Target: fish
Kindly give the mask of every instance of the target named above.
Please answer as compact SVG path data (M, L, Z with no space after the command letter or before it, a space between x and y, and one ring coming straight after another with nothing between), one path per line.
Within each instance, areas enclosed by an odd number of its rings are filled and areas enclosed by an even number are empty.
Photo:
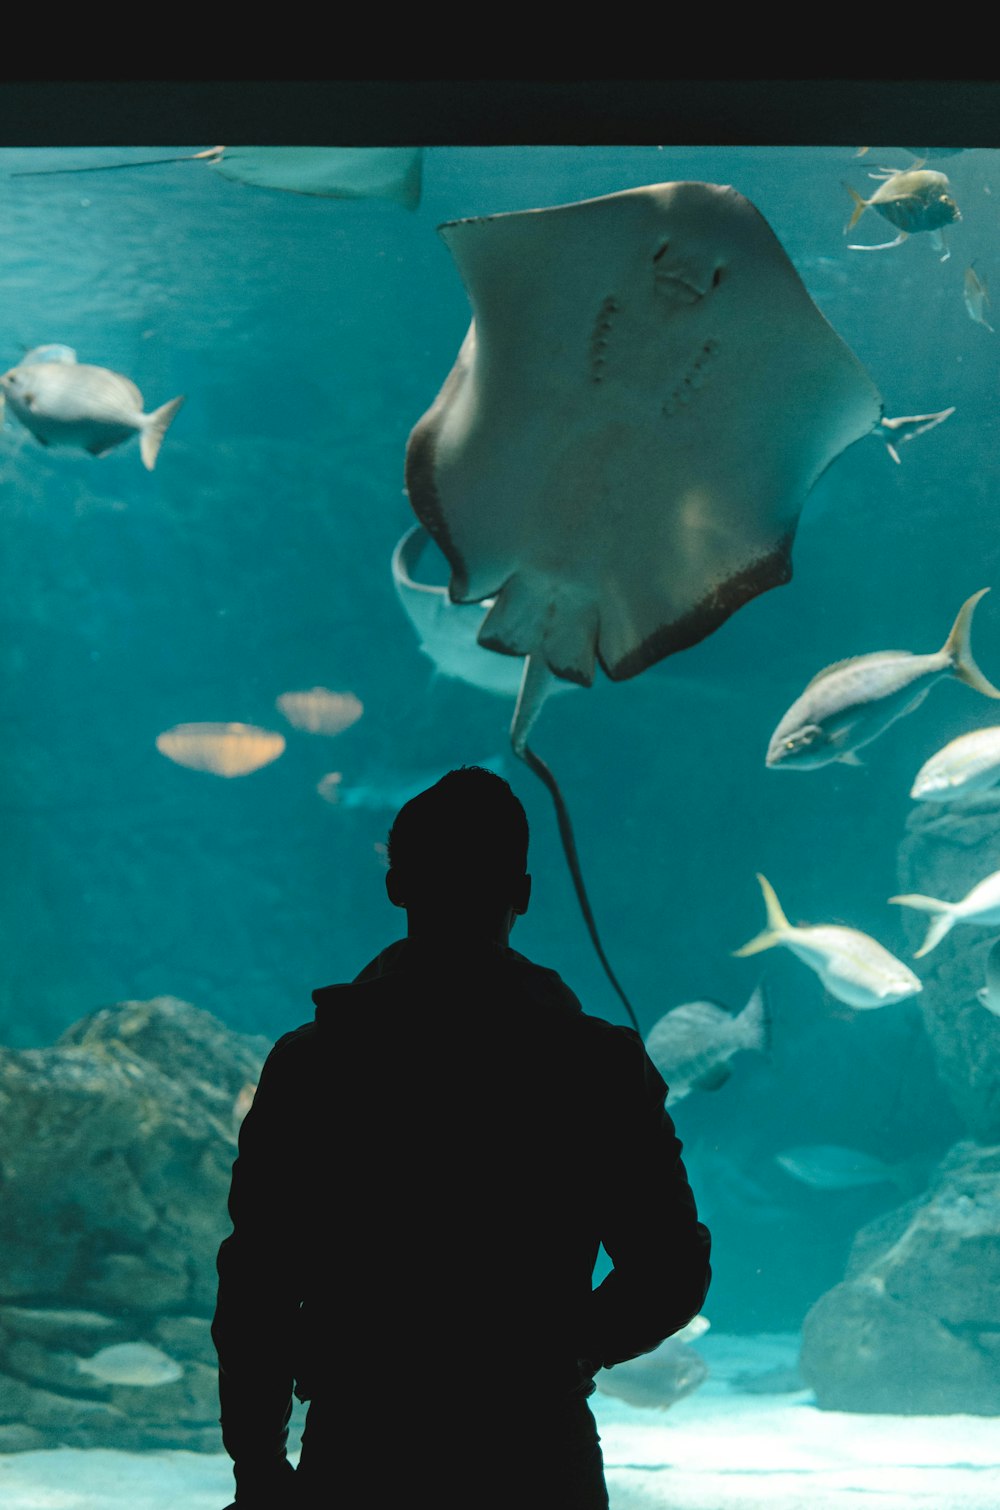
M651 1352L597 1371L595 1382L599 1391L637 1408L664 1410L699 1387L709 1375L708 1365L698 1352L676 1335L667 1339Z
M1000 698L1000 691L987 680L974 661L969 640L974 608L989 589L984 587L965 601L941 650L927 654L888 650L853 657L834 663L818 673L784 714L771 737L765 759L768 769L810 769L837 762L853 765L861 764L855 752L878 736L897 719L917 709L936 680L949 674L989 698Z
M959 902L949 902L918 894L897 895L887 899L891 903L934 914L923 943L913 956L919 959L931 952L956 924L970 924L980 926L992 926L1000 923L1000 871L996 871L981 880Z
M320 686L307 691L283 693L276 700L276 706L294 727L306 732L334 736L350 727L360 719L364 711L362 701L352 692L335 692Z
M985 317L985 311L990 305L987 283L976 274L974 264L968 267L964 276L963 299L970 318L992 333L996 333Z
M203 161L224 177L245 184L299 194L339 199L378 198L390 199L413 211L419 205L422 186L423 149L418 147L344 147L288 146L243 147L215 146L204 150L181 155L60 169L24 170L9 176L26 177L132 170L178 162Z
M668 1082L672 1101L683 1099L693 1091L717 1089L730 1078L734 1055L744 1049L767 1055L770 1048L771 1021L763 987L759 984L742 1011L734 1015L722 1006L710 1001L694 1001L677 1006L663 1015L646 1036L646 1048L655 1065Z
M977 991L977 997L980 1003L995 1016L1000 1017L1000 939L991 948L987 957L985 971L985 985Z
M711 1326L710 1320L705 1316L699 1313L688 1323L672 1335L676 1340L686 1342L693 1342L707 1333Z
M183 1376L183 1367L156 1346L143 1342L128 1342L105 1347L88 1359L77 1359L78 1372L92 1376L104 1384L155 1387L174 1382Z
M899 1183L904 1165L891 1165L861 1150L840 1145L816 1144L788 1148L774 1155L775 1162L794 1178L817 1189L838 1190L890 1183Z
M439 227L467 291L473 316L451 371L406 441L405 486L413 512L448 560L452 604L492 604L477 631L478 645L524 663L509 734L512 751L547 786L581 912L604 971L638 1032L637 1017L603 950L586 890L567 803L552 772L528 741L556 681L591 686L598 668L620 682L703 640L749 600L789 580L797 519L813 483L848 446L881 427L883 400L869 374L819 311L773 231L754 205L731 187L695 181L652 184L574 203L452 221Z
M148 414L143 413L143 397L132 380L108 369L63 359L20 363L0 376L0 388L11 411L42 445L71 446L100 456L138 433L142 461L147 470L153 470L166 431L185 399L182 394Z
M897 447L905 443L935 427L950 417L956 411L954 404L944 410L926 414L881 419L881 437L890 456L896 464L902 464Z
M156 736L156 746L160 753L173 762L187 768L229 778L249 774L277 760L285 750L284 735L260 727L236 722L223 723L203 722L180 724Z
M945 745L926 761L917 773L910 792L912 799L942 803L960 800L994 788L1000 780L1000 726L987 726L960 735Z
M872 208L901 230L893 241L875 246L851 245L850 250L883 250L900 245L911 234L928 231L940 234L944 227L962 218L960 210L948 193L950 182L944 173L926 169L912 168L900 171L887 169L871 176L882 180L876 192L866 201L849 183L843 185L854 202L853 212L845 228L845 234L852 230L866 209Z
M910 969L874 939L861 931L840 925L794 926L788 922L772 886L761 873L756 876L763 892L767 914L767 928L733 953L737 957L746 957L776 946L786 946L814 971L832 996L858 1010L876 1009L905 999L922 991L922 982Z

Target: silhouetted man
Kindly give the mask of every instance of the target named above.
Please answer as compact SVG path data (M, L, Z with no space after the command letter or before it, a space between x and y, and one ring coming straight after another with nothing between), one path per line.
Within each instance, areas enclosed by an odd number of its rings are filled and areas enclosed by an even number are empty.
M392 1507L425 1503L440 1510L599 1510L609 1504L597 1429L587 1401L597 1369L649 1352L699 1312L709 1281L709 1233L699 1222L660 1077L635 1031L587 1015L561 978L508 948L509 929L529 905L528 826L522 805L501 777L474 767L453 771L402 807L389 833L387 895L407 912L407 937L381 953L353 982L314 991L315 1020L282 1037L271 1052L241 1131L229 1202L234 1233L222 1243L213 1335L219 1355L222 1437L234 1464L238 1510L279 1510L294 1506ZM310 1403L297 1472L285 1457L293 1389ZM591 1280L601 1241L615 1267L594 1291Z

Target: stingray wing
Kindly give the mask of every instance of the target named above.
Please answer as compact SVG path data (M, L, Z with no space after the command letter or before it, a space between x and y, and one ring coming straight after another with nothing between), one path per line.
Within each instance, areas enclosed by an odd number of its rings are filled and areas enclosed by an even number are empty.
M388 198L414 210L418 206L421 190L423 148L281 146L277 147L226 147L212 165L222 176L256 186L330 198Z

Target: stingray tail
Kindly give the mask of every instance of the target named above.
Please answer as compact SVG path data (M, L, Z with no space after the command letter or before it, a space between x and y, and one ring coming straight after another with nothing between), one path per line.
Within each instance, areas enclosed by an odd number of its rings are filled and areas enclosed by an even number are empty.
M214 147L200 152L156 159L149 159L92 166L58 169L23 170L12 173L8 176L50 176L111 171L123 169L133 169L176 162L203 159L217 160L224 151L224 147Z
M939 914L931 920L924 942L915 952L914 958L922 957L933 950L957 922L957 908L955 904L918 894L908 894L890 897L888 902L911 907L915 910Z
M989 589L985 587L968 598L959 611L943 650L951 661L954 674L961 681L990 698L1000 699L1000 690L993 686L979 669L972 655L970 638L972 617L977 604Z
M140 436L140 449L143 463L148 470L152 471L166 431L184 401L184 396L180 396L165 404L144 418L143 426Z
M561 840L582 913L595 950L609 981L622 1003L636 1032L641 1033L634 1009L614 973L602 946L585 887L568 809L554 775L547 766L525 743L519 749L515 744L515 752L543 783L551 795L555 808Z

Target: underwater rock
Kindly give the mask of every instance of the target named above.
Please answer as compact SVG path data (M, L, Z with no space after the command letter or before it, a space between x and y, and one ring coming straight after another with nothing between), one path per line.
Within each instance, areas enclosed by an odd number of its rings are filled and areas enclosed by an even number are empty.
M985 980L987 956L998 935L996 928L966 926L953 929L922 963L923 990L917 1000L943 1085L972 1138L984 1144L1000 1143L1000 1019L984 1008L977 995ZM898 856L899 891L958 901L980 880L1000 869L1000 792L990 792L947 809L921 805L910 814ZM924 915L904 909L901 919L913 952L922 944L928 921Z
M245 1088L256 1083L270 1042L232 1031L210 1014L170 996L107 1007L72 1025L51 1048L0 1051L0 1333L0 1453L39 1445L112 1446L132 1450L162 1446L219 1452L217 1376L210 1326L216 1291L215 1256L228 1227L226 1200ZM96 1366L94 1360L119 1360L118 1368Z
M812 1306L804 1322L800 1364L803 1377L823 1409L900 1414L1000 1414L1000 1190L1000 1150L961 1142L944 1158L926 1195L862 1229L854 1243L844 1279Z

